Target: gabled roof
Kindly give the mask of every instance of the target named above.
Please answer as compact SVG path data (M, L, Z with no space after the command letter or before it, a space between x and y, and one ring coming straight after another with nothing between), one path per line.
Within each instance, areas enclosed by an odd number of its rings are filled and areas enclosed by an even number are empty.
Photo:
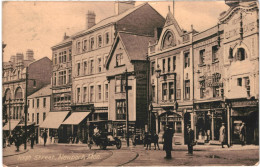
M144 3L133 8L126 11L127 12L120 13L122 14L112 16L102 20L98 23L92 27L86 30L81 31L73 35L72 38L76 37L82 34L89 33L93 31L98 28L112 24L117 22L133 12L138 9L142 7L142 6L149 5L147 2L145 3Z
M141 60L146 60L147 52L148 54L148 49L149 41L154 42L154 37L142 35L135 34L127 32L119 32L117 35L116 40L115 38L114 43L110 51L108 59L106 63L106 68L108 68L109 63L112 57L114 51L119 41L121 41L125 51L126 52L128 56L130 61Z
M28 98L32 98L44 96L50 96L52 94L51 85L51 84L48 85L40 89L28 97Z
M173 24L177 30L180 36L183 35L183 32L180 27L174 16L169 9L168 15L167 13L165 24L164 27L166 27Z

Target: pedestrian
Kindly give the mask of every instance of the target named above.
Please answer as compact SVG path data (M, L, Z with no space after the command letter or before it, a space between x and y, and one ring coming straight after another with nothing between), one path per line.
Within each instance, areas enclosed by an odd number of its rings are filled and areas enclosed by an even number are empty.
M166 153L166 157L164 158L169 159L173 158L172 157L171 155L172 147L172 141L173 135L174 133L172 129L171 130L169 125L167 125L167 127L163 135L164 142L163 149L163 151L164 149Z
M33 132L30 136L31 145L31 149L33 149L35 137L34 133Z
M245 124L243 121L242 124L239 129L239 134L241 145L244 146L246 141L245 137L246 133L246 129Z
M156 150L156 145L158 148L158 150L160 150L158 141L159 139L158 135L156 132L152 137L153 139L152 140L154 143L154 148L155 146L154 150Z
M44 130L43 135L44 142L44 146L46 146L47 138L47 134L46 130Z
M192 155L193 153L194 138L194 132L191 128L189 124L187 127L187 134L186 138L188 149L188 154Z
M151 136L152 138L151 133L150 131L148 134L147 132L146 145L146 150L147 150L149 146L149 150L151 150L151 140L152 140Z
M19 152L19 148L21 144L22 140L21 142L22 138L22 137L19 132L16 132L15 136L14 134L14 140L16 148L17 148L16 151Z
M229 147L228 143L226 141L226 130L225 125L223 122L222 125L219 131L219 140L221 143L223 149L224 147L225 144Z

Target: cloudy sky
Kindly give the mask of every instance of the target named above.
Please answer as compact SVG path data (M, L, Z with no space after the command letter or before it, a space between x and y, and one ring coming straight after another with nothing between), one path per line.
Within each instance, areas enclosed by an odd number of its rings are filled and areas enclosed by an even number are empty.
M43 2L10 2L3 2L2 11L2 39L7 45L3 59L5 61L9 61L11 55L14 55L18 52L25 53L27 49L33 49L35 53L35 58L38 59L46 56L51 58L51 47L61 41L65 32L70 35L82 30L85 28L85 17L88 10L96 11L96 23L103 19L114 14L114 2L104 2L100 1L92 2L83 1ZM220 13L228 9L228 6L222 1L176 1L174 10L175 16L182 29L190 30L191 25L192 23L196 30L201 31L206 29L216 24ZM172 1L153 1L148 3L153 7L164 17L166 17L169 4L172 12ZM137 1L136 6L145 2Z

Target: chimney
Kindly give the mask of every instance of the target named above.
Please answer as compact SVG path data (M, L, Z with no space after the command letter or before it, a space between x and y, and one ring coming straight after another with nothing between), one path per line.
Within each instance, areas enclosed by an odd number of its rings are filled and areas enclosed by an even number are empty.
M95 15L94 11L88 11L88 13L86 15L86 29L88 29L94 26L95 24L95 19L96 15Z
M23 53L17 53L16 56L16 63L23 62L24 58L24 57Z
M135 1L116 1L115 4L115 15L118 15L130 9L135 7Z
M15 57L17 56L13 55L12 55L10 59L11 62L14 63L15 63Z
M34 61L34 54L33 50L29 49L26 51L26 60Z
M66 35L66 31L64 34L63 40L65 40L69 38L70 37Z

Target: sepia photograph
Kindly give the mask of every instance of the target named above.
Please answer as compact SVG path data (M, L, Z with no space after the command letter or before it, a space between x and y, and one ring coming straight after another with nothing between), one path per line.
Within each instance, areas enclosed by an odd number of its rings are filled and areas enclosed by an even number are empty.
M2 167L41 167L58 166L62 167L83 166L259 166L259 0L237 0L201 1L197 0L139 1L130 0L68 1L14 1L2 0L2 7L2 158Z

